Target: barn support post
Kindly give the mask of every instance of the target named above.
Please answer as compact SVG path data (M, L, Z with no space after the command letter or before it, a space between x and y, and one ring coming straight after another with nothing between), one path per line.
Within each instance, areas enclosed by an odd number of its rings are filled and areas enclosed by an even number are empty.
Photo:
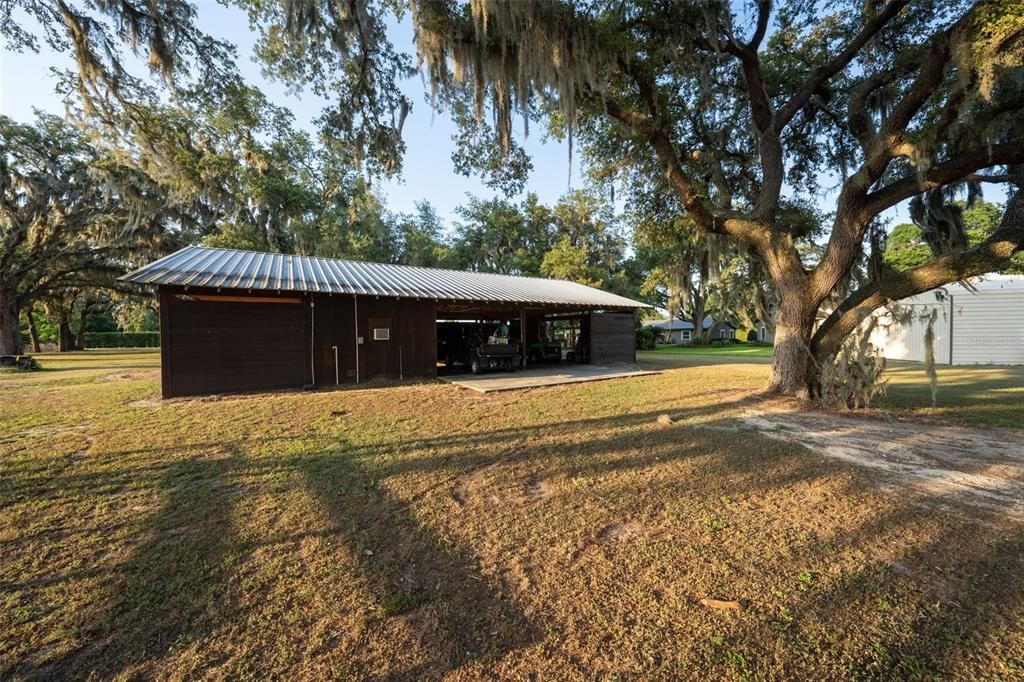
M360 381L359 345L360 338L359 337L358 312L358 297L353 295L354 324L355 358L355 382L357 385Z
M316 388L315 361L315 300L310 295L310 333L309 352L310 356L311 388Z
M524 308L520 308L520 344L521 364L521 368L524 369L527 367L526 328L526 314Z

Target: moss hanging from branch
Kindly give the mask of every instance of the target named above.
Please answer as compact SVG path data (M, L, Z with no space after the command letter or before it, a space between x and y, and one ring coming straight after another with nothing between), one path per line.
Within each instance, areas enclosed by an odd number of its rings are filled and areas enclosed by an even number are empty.
M939 309L933 308L930 313L925 315L926 327L924 337L924 356L925 368L929 381L932 408L937 405L937 398L938 380L936 366L935 351L934 347L935 337L934 325L937 319Z
M429 72L432 90L471 83L475 89L475 106L478 119L482 119L489 94L497 133L504 152L509 150L513 114L519 111L525 123L529 116L529 103L534 96L555 102L571 134L577 124L577 103L581 95L602 97L617 59L608 49L595 25L567 7L553 3L500 0L470 0L468 18L461 20L449 14L447 6L430 0L411 0L419 64Z

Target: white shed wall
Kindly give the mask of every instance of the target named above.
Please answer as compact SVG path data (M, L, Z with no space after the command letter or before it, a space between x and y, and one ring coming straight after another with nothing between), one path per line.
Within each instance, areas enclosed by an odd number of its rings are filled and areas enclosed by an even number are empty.
M891 315L882 314L871 337L872 344L882 349L886 358L924 362L925 337L928 317L933 310L938 312L933 328L935 336L934 349L937 364L949 364L950 352L949 335L950 325L948 304L940 303L911 303L901 302L900 307L904 310L909 309L912 316L909 322L897 322Z
M872 343L881 348L888 359L924 361L925 316L932 310L938 310L938 317L934 326L936 362L940 364L1024 364L1024 276L992 276L975 284L975 291L959 285L946 286L941 302L933 291L900 302L899 306L914 312L911 322L897 322L885 312L880 313L878 325L872 336Z
M1024 289L1012 290L982 290L975 294L961 294L953 296L953 354L954 364L1024 364Z

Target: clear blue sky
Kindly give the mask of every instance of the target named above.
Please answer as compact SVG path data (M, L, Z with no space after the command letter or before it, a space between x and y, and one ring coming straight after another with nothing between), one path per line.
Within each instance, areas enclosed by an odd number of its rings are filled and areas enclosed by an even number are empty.
M455 147L451 139L456 128L445 115L434 115L424 97L424 88L418 76L406 82L404 89L415 104L403 130L407 148L402 179L378 183L378 189L385 195L388 207L395 212L411 212L416 201L426 199L432 203L447 224L456 218L454 209L466 201L466 193L482 197L496 196L496 192L486 187L475 177L466 178L455 173L450 157ZM0 51L0 113L22 122L32 121L33 107L63 115L63 105L53 91L55 81L49 70L52 66L67 67L72 63L68 56L48 51L45 47L39 54ZM211 35L230 41L238 47L238 65L247 81L262 88L271 100L292 110L299 125L312 129L309 123L318 116L325 102L308 93L297 97L286 93L286 84L266 80L250 57L256 36L250 32L246 16L235 7L226 7L212 0L198 0L200 26ZM569 189L570 176L567 145L554 140L544 143L538 131L523 142L533 161L534 169L526 189L536 193L544 203L552 204ZM405 22L389 24L389 34L398 48L413 52L412 30L407 17ZM575 187L581 185L580 167L576 163L570 178ZM30 23L29 27L39 34L36 26Z

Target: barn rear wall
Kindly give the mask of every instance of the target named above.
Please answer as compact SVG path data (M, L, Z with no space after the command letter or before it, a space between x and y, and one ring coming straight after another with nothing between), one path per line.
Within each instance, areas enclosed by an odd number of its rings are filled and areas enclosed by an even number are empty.
M435 302L406 299L382 299L335 295L263 292L231 292L190 288L160 287L162 393L166 397L292 388L353 383L357 380L422 378L436 376Z

